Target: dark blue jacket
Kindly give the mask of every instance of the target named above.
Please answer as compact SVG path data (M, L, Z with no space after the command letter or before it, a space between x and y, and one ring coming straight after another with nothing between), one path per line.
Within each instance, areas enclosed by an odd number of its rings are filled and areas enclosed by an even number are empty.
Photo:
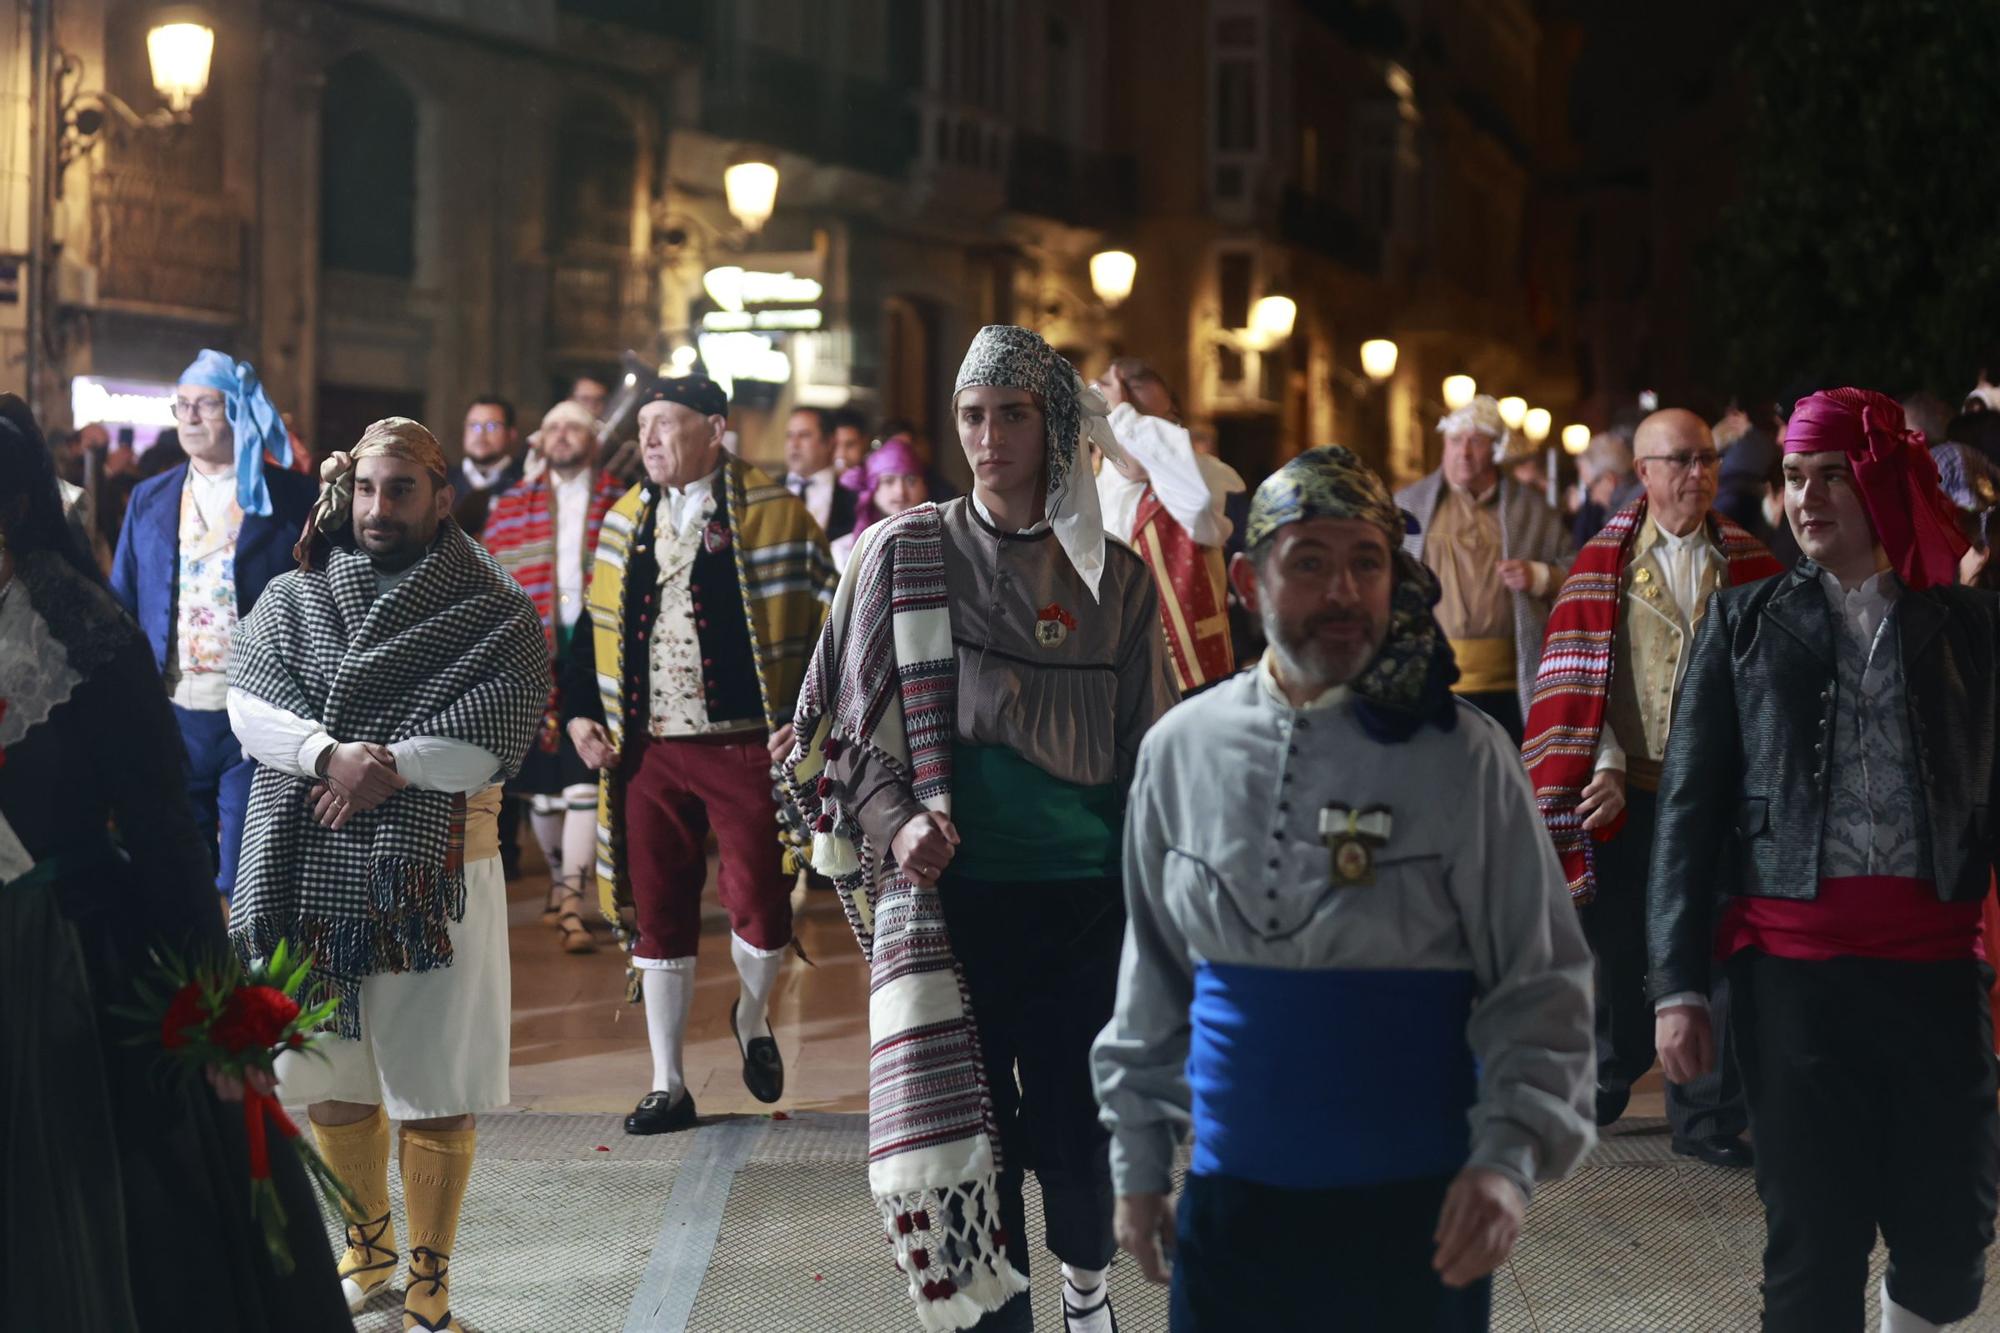
M131 493L119 538L110 582L115 598L134 616L152 648L157 667L164 672L167 647L172 635L178 574L178 532L181 496L188 466L184 463L138 485ZM297 568L291 552L317 496L317 485L305 476L267 466L264 472L273 510L269 516L246 514L239 535L234 568L239 616L246 616L270 579Z

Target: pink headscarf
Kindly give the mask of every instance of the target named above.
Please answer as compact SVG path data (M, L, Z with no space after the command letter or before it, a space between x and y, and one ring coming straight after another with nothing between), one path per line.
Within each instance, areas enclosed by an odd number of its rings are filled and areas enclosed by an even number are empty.
M860 493L857 504L855 530L859 532L885 516L876 509L874 499L876 488L885 477L900 475L925 477L925 470L915 450L904 437L898 436L882 443L867 456L863 466L849 470L840 480L842 485Z
M1900 404L1881 393L1848 387L1818 392L1799 401L1785 428L1784 453L1840 452L1848 455L1865 508L1876 534L1898 575L1911 589L1954 584L1960 559L1968 546L1922 433L1907 429Z

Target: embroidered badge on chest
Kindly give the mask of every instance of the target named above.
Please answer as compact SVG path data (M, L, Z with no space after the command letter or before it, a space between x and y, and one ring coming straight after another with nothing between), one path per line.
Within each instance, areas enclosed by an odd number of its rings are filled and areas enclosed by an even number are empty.
M1053 648L1061 645L1076 627L1075 618L1058 604L1052 603L1037 613L1035 636L1037 643L1044 648Z
M1387 806L1372 806L1358 811L1344 804L1330 803L1320 813L1319 830L1321 838L1329 850L1331 880L1337 886L1365 886L1373 883L1374 851L1386 844L1392 831L1392 816Z
M703 548L709 554L719 554L729 549L731 545L731 536L727 525L719 520L710 520L705 527L703 535Z

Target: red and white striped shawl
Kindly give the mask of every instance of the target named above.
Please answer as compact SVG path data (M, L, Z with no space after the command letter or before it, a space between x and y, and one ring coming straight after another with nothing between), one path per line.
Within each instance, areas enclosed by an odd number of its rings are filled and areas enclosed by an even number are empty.
M1594 844L1614 838L1623 826L1623 815L1610 826L1587 834L1578 811L1582 790L1592 778L1608 703L1623 576L1631 560L1633 543L1644 522L1648 502L1642 497L1613 516L1579 554L1551 612L1528 715L1522 752L1539 808L1560 857L1573 899L1581 906L1595 899ZM1737 586L1781 573L1783 568L1753 536L1713 510L1707 522L1728 561L1727 586Z
M551 662L551 686L548 706L537 743L547 752L555 750L560 714L560 702L555 678L557 593L555 525L549 472L516 483L493 501L480 541L502 569L516 580L531 599L542 624ZM587 523L582 553L586 591L594 567L594 553L605 515L627 490L609 470L596 473L587 514ZM588 633L587 620L579 622Z

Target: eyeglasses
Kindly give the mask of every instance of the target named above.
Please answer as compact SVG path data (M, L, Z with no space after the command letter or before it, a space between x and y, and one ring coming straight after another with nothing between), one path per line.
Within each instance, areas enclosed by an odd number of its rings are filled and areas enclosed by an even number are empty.
M466 422L465 433L469 435L495 435L504 434L509 428L504 422L499 421Z
M177 420L188 421L194 419L196 415L212 420L225 416L226 402L221 396L211 396L191 401L176 397L172 405L172 413Z
M1656 461L1667 464L1676 472L1684 472L1697 464L1706 471L1719 467L1720 453L1712 449L1704 451L1686 451L1669 454L1642 456L1637 462Z

